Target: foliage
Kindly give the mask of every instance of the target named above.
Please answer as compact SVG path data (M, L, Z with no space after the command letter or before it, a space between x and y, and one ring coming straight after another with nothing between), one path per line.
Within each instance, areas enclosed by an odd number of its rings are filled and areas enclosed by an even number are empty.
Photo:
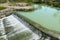
M4 7L0 6L0 10L6 9L6 7Z
M59 3L60 5L60 0L8 0L9 1L13 3L14 2L23 2L34 3L32 2L42 3L55 6L56 7L60 7ZM3 3L7 1L7 0L0 0L0 3Z

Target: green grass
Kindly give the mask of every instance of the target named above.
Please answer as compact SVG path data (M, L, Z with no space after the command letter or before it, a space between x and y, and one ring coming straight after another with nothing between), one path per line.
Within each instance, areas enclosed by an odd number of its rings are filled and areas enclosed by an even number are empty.
M4 7L0 6L0 10L6 9L6 7Z

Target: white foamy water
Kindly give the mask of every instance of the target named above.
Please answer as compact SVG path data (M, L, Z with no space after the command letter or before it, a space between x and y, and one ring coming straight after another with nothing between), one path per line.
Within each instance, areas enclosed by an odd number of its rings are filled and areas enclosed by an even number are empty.
M37 40L41 37L40 36L36 34L26 26L22 23L15 17L12 15L8 17L4 20L7 21L9 22L7 23L11 23L6 27L12 26L14 29L13 28L12 32L8 33L9 35L9 37L11 37L17 34L24 33L22 32L29 31L31 34L32 32L31 38L28 39L31 40ZM11 33L15 31L16 31L15 33ZM29 36L28 35L28 37L29 37Z
M34 31L32 31L33 30L33 27L32 30L30 29L31 27L29 28L30 25L27 26L28 23L25 22L24 23L21 22L22 20L18 20L19 17L17 17L16 15L10 15L10 16L8 16L7 18L3 19L3 21L2 20L0 20L0 30L3 30L2 33L3 36L2 37L7 40L10 40L10 39L7 39L11 37L12 37L11 40L14 40L12 38L14 38L14 36L16 36L17 33L19 35L21 36L21 34L26 35L27 37L24 37L23 39L27 39L27 40L39 40L41 38L42 34L37 31L34 28L35 32ZM10 30L9 32L6 32L7 31L6 29L8 28L11 28L7 30ZM28 36L28 34L25 33L31 33L29 34L30 36ZM6 35L3 35L3 34L6 34ZM19 39L19 40L22 40L22 39ZM39 33L39 36L38 33ZM9 37L7 38L7 37ZM25 24L26 24L26 25ZM11 29L11 30L10 30ZM5 31L6 30L6 31ZM7 33L7 34L6 34ZM28 39L29 38L29 39Z
M5 30L3 22L3 19L0 19L0 39L8 40L7 37L7 35L5 35Z

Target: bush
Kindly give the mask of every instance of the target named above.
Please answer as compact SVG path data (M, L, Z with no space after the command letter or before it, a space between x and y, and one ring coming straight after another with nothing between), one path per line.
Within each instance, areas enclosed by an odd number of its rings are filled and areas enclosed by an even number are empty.
M6 9L6 7L0 7L0 10Z

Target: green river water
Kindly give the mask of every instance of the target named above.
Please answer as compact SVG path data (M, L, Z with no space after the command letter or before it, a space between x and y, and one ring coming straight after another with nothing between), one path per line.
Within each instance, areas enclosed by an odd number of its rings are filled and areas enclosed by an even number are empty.
M51 6L41 5L34 5L35 8L38 8L36 10L28 12L17 12L18 14L23 16L39 24L44 28L54 31L56 31L60 33L60 10L58 10L55 8L49 7Z

